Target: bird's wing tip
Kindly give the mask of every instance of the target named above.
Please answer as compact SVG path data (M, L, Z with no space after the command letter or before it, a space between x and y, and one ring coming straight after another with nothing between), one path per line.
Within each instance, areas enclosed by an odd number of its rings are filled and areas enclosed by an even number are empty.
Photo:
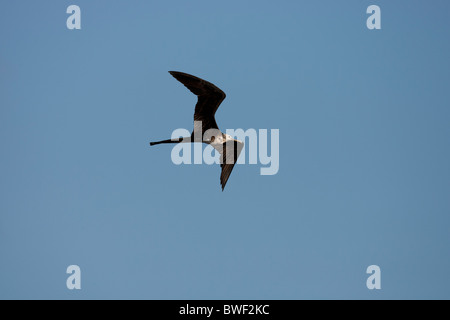
M168 71L170 75L171 75L178 80L178 78L184 74L183 72L175 71Z

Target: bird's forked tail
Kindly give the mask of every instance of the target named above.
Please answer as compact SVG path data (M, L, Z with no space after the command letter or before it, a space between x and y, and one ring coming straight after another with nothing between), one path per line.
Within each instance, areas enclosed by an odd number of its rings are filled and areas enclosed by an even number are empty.
M156 145L159 144L172 143L189 142L188 139L189 141L190 137L185 137L187 138L181 138L171 139L159 141L154 142L150 142L150 146Z

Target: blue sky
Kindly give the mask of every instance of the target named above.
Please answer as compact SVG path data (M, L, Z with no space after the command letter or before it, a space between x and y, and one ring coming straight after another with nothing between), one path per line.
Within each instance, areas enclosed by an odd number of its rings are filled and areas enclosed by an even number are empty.
M0 12L0 196L0 299L450 299L450 89L449 1L443 1L261 1L23 1L3 1ZM175 128L191 129L195 97L167 73L171 70L185 71L211 81L228 94L216 115L220 128L280 129L280 170L275 176L260 176L260 165L237 165L223 193L219 185L220 167L204 165L174 165L170 160L171 146L148 147L149 141L169 138ZM66 29L66 8L73 3L81 7L82 30ZM66 268L73 264L81 266L82 290L66 289ZM382 30L368 30L366 8L374 3L382 8ZM366 289L367 266L380 265L382 290Z

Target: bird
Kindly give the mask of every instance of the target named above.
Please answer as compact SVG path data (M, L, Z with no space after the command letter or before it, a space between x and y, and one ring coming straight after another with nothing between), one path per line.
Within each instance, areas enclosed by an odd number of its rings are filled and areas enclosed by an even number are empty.
M221 157L221 170L220 183L223 191L238 158L244 146L244 142L234 139L230 135L222 133L219 129L215 119L215 113L226 96L224 92L212 83L195 76L186 73L175 71L168 71L172 76L190 90L194 94L198 97L194 114L194 130L190 137L172 139L150 142L150 146L168 143L182 143L201 142L210 145L220 153Z

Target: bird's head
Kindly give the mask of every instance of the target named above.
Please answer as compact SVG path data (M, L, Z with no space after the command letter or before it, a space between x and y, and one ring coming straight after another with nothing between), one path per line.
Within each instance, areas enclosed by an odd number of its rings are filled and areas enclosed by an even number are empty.
M224 134L224 142L229 142L234 141L234 142L239 144L243 144L243 142L239 140L235 139L233 139L235 138L227 134Z

